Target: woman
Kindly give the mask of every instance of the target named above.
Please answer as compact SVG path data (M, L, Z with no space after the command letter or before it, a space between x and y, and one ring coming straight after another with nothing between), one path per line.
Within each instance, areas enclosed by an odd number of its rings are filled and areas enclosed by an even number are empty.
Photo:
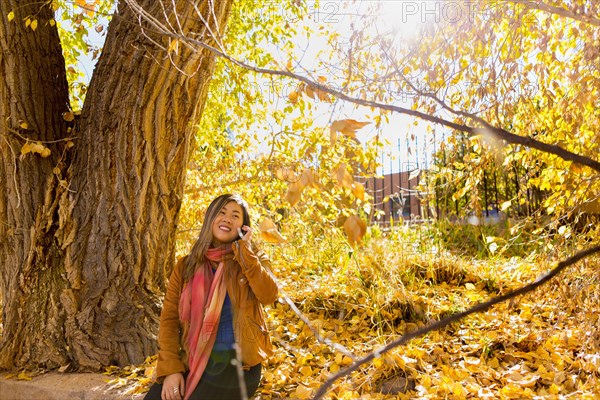
M271 343L266 328L261 304L269 304L277 300L277 285L269 271L270 264L264 253L258 250L251 244L252 234L247 203L236 195L226 194L218 197L209 205L199 237L189 254L178 261L170 277L161 315L158 340L159 352L156 370L157 382L152 386L145 399L179 400L184 399L237 399L241 398L236 354L240 354L247 396L251 397L258 387L261 375L261 362L272 354Z

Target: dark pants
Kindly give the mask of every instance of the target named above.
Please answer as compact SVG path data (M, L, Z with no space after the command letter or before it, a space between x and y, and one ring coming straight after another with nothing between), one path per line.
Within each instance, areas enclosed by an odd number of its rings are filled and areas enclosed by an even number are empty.
M221 400L237 400L241 398L238 375L236 366L230 363L230 358L222 361L210 361L200 381L189 399L200 400L210 399ZM244 379L248 397L252 397L259 385L261 377L261 363L244 371ZM162 384L154 383L143 400L161 400ZM187 381L187 372L184 377Z

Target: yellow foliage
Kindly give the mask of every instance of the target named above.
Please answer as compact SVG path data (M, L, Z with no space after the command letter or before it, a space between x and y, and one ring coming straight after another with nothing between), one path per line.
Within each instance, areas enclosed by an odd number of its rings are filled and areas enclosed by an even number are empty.
M21 148L21 155L23 156L29 153L35 153L39 154L43 158L48 158L51 154L51 150L43 145L41 142L31 142L27 141Z
M274 222L270 218L266 218L262 220L259 226L260 234L261 232L261 237L265 242L270 243L284 243L287 241L279 232Z
M352 215L346 220L343 226L349 241L350 245L353 246L357 243L361 241L366 232L367 227L365 222L357 215Z
M356 139L356 132L363 127L371 123L369 122L362 122L351 119L347 119L343 120L337 120L332 123L330 127L330 141L332 145L337 141L337 132L340 132L346 136L351 138Z

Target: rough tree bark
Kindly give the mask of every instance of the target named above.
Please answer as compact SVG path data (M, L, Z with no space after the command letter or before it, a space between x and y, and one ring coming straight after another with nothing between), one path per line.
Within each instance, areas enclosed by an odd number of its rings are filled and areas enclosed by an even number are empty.
M6 188L0 196L0 270L4 328L0 345L0 368L37 367L53 368L69 364L73 370L93 370L105 365L137 363L156 351L155 337L162 290L173 261L175 234L193 125L202 112L215 57L208 51L192 52L182 47L169 57L162 47L168 47L168 38L156 36L125 4L120 4L110 24L104 49L95 70L81 115L72 132L74 147L66 149L65 142L49 144L53 155L46 159L30 154L20 160L19 153L25 137L49 141L63 139L68 133L61 114L69 108L64 64L56 29L43 23L52 17L51 9L39 2L11 0L0 4L2 54L0 58L0 118L2 122L0 182ZM160 19L167 17L175 24L177 15L183 32L193 32L209 40L206 27L195 15L194 3L186 0L167 2L145 0L140 2L146 11ZM203 2L196 6L212 27L224 28L231 1ZM38 29L34 32L21 23L26 14L38 13ZM15 10L16 20L8 24L5 16ZM19 129L19 119L28 121L28 130Z
M33 141L51 141L63 138L68 134L66 124L61 114L68 110L69 97L64 62L56 29L24 30L23 17L36 14L38 19L45 22L52 18L51 9L28 2L24 4L17 0L8 0L0 3L0 47L0 159L0 269L3 331L0 356L0 366L9 367L34 358L45 364L47 355L46 347L58 352L57 346L64 346L64 339L60 337L60 328L51 325L61 324L62 314L57 304L60 290L55 283L62 273L61 252L52 237L57 228L52 224L56 207L57 177L51 170L61 163L60 157L64 143L47 144L51 151L50 157L44 158L31 154L19 159L21 146L26 142L21 138L26 137ZM17 18L9 24L6 14L13 9Z

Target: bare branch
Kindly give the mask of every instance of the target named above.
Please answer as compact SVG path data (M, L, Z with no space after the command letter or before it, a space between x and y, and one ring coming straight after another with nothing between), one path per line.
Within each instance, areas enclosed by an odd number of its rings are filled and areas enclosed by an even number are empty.
M469 315L485 311L497 304L516 297L530 292L541 286L559 274L560 272L584 258L600 251L600 245L579 252L563 261L559 262L555 268L540 276L533 282L518 289L476 305L465 311L457 313L430 324L418 330L404 335L398 339L373 351L350 366L340 371L329 378L319 389L313 400L317 400L322 398L335 381L355 371L362 365L403 344L417 337L424 335L429 332L443 328L454 322L456 322Z
M316 340L330 347L345 355L350 357L353 361L357 358L352 352L342 345L338 343L334 342L327 338L320 335L319 331L301 311L297 307L293 301L284 293L279 297L284 300L292 310L309 328L313 333Z

